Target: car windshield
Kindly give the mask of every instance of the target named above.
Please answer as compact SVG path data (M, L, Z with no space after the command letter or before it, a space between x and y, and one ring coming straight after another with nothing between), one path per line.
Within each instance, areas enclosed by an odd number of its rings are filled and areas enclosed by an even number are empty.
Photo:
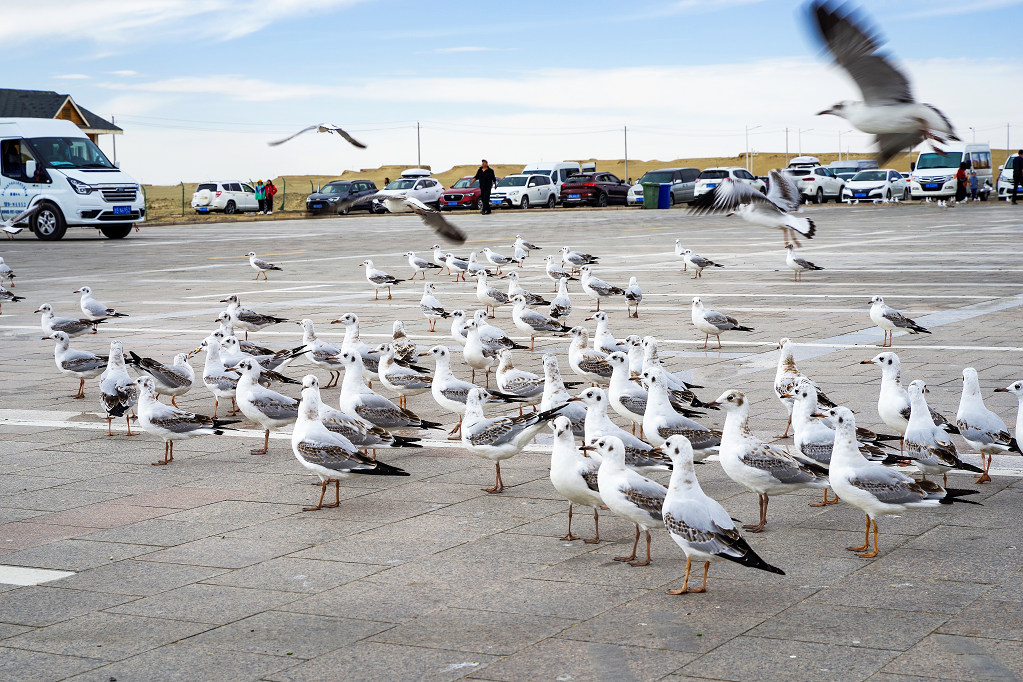
M920 155L916 167L918 170L936 168L957 168L962 160L962 152L948 152L944 154L934 153L925 153Z
M536 170L524 171L525 173L533 175L538 174L544 175L548 177L554 177L554 171L547 169L542 169L540 170Z
M565 181L566 184L579 184L593 181L594 176L590 174L576 174L568 177Z
M870 171L861 171L851 178L855 182L860 181L885 181L887 177L887 171L872 170Z
M393 181L384 188L388 190L406 190L414 188L417 179L412 179L399 179Z
M479 187L479 182L472 178L464 178L457 181L453 186L454 189L476 188Z
M498 183L498 187L516 187L525 186L528 180L527 176L510 176L503 179Z
M788 175L796 177L805 176L811 174L811 170L791 169L785 169L784 172Z
M829 166L830 170L837 175L844 173L853 174L857 172L856 167L850 166Z
M213 192L217 191L217 185L214 183L205 183L197 186L196 191L197 192L205 190Z
M98 147L89 138L80 138L47 137L27 140L40 160L52 167L59 168L115 168Z
M700 173L699 179L706 180L723 179L729 177L729 174L727 170L707 170Z
M351 185L347 183L329 183L320 189L320 194L341 195L348 194L351 188Z
M645 174L640 178L639 183L668 183L672 182L673 174L669 171L665 172L649 172ZM710 179L709 175L705 177L702 175L699 177L706 179ZM714 177L726 177L724 175ZM708 171L708 173L712 173L715 171Z

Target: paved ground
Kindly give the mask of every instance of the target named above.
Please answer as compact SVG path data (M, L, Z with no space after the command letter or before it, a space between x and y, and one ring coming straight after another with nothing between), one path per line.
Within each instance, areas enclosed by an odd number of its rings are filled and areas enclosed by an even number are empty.
M164 358L196 346L229 293L258 310L316 321L327 338L340 339L326 323L349 310L361 316L366 340L381 339L399 317L425 348L445 339L426 333L417 305L422 285L402 284L391 302L374 303L357 264L366 257L399 276L408 270L399 254L410 248L426 252L434 240L417 219L402 216L146 229L121 242L82 237L50 245L24 237L0 244L26 302L4 305L0 426L0 565L70 572L70 576L20 587L13 568L0 568L0 679L84 680L560 679L1014 679L1023 677L1023 488L1018 457L996 461L997 476L975 496L984 506L957 506L881 519L881 555L861 560L843 549L858 540L864 517L846 504L814 510L809 492L772 499L768 532L748 539L760 554L788 572L784 577L731 566L715 566L705 595L665 596L681 584L682 554L663 532L655 535L653 565L635 569L610 560L631 542L632 527L604 512L600 546L563 542L567 509L547 480L546 439L505 466L506 494L486 496L494 467L438 440L422 450L382 452L380 457L412 472L412 477L356 479L343 483L341 508L303 514L317 491L280 436L265 457L250 456L256 431L183 443L173 466L153 469L162 445L152 437L104 436L94 380L83 402L69 399L77 384L57 374L32 309L48 300L59 314L77 314L76 287L91 284L98 298L132 314L73 344L102 353L115 336L129 349ZM735 386L754 400L753 429L764 437L781 432L785 416L771 389L779 337L803 342L801 367L870 426L880 427L874 408L880 373L858 362L874 355L881 333L869 325L866 300L877 293L934 331L929 335L895 337L906 379L925 378L935 407L954 416L964 365L977 367L989 406L1014 424L1015 400L990 391L1021 377L1022 279L1018 257L1023 213L999 203L940 210L933 205L809 208L821 231L803 253L828 269L794 285L777 235L728 218L692 218L683 211L517 212L454 218L472 235L471 247L507 247L516 232L552 250L566 243L604 256L597 274L617 283L638 275L647 300L638 321L627 321L622 305L608 305L616 334L653 333L672 367L690 370L706 401ZM693 295L757 329L727 338L724 351L703 352L688 317ZM744 522L756 517L755 497L734 485L713 461L698 469L705 489ZM675 238L726 265L695 281L681 273L671 248ZM286 266L267 283L254 282L243 255L252 249ZM439 297L452 308L476 304L471 288L440 279ZM299 327L288 323L254 336L269 345L295 346ZM536 258L523 271L523 285L541 292L550 289ZM409 402L426 417L453 423L427 396ZM199 386L181 404L208 413L212 396ZM519 364L536 371L540 354L518 353ZM548 339L541 345L565 359L565 342ZM954 486L973 487L972 477L953 475ZM513 331L507 310L495 321ZM577 294L577 324L587 303ZM576 528L591 530L584 514Z

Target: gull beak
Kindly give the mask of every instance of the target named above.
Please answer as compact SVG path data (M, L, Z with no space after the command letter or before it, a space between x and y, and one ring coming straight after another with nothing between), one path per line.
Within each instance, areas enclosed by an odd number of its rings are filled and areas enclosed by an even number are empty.
M425 357L431 354L428 350L427 352L423 352L418 354L418 357Z
M360 262L359 267L365 267L365 264Z
M240 370L235 367L229 367L231 368L226 368L226 371L235 373L240 375L241 374Z
M45 337L41 337L41 340L52 340L52 337L48 336L43 336Z
M71 293L81 293L81 289L76 289L78 290L75 290Z
M924 393L930 393L930 392L929 388L925 386L923 390Z
M342 322L339 318L338 320L335 320L331 321L331 324L342 324Z
M1009 392L1007 388L997 388L993 390L995 391L993 392L1003 392L1007 393Z
M829 415L816 411L814 412L813 412L811 416L817 418L825 418L829 417Z
M567 402L573 402L582 401L582 398L579 396L575 396L570 398Z
M863 360L865 361L861 361L860 364L876 364L871 360Z
M367 352L370 354L378 354L380 351L376 349L371 349Z
M220 302L229 302L229 300L227 299L224 299L220 300Z
M831 115L835 113L834 112L831 108L817 112L816 115Z
M584 321L592 321L594 319L591 315L591 317L584 318Z
M787 393L787 392L779 395L780 398L787 399L796 397L791 393Z
M36 313L41 313L42 311L41 309L37 309L33 312Z
M706 407L711 408L721 407L719 406L722 404L716 401L710 401L712 402L706 404Z
M189 355L193 356L201 352L202 351L202 347L201 346L191 351Z
M590 445L584 445L580 447L580 450L586 452L596 451L598 449L594 446Z

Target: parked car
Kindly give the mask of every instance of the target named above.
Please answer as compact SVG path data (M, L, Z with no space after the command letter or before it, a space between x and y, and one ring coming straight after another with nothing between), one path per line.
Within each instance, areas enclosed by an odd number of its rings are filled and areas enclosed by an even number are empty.
M554 208L557 201L557 194L555 186L550 177L544 174L516 174L507 176L501 179L491 195L491 205L496 206L509 206L527 209L531 206L541 206L545 205L549 208Z
M966 162L968 170L976 170L978 177L979 198L985 202L993 188L990 145L979 143L946 145L942 152L924 151L919 153L916 164L910 178L910 188L913 199L954 197L956 189L955 175L961 162Z
M335 213L346 216L351 210L362 209L372 212L373 208L372 203L368 201L364 203L354 205L339 211L336 208L337 203L344 199L357 198L363 196L368 196L377 192L375 183L367 180L339 181L329 182L307 197L306 202L306 211L314 214Z
M403 172L401 177L393 181L379 192L393 196L406 196L415 198L426 204L439 205L444 189L439 181L429 176L429 171L424 169L410 169ZM387 211L378 198L373 201L374 212L382 213Z
M858 172L847 182L842 192L842 201L849 201L854 199L868 201L878 199L891 200L895 197L908 201L910 197L909 185L906 179L897 171L890 169L872 169Z
M642 204L644 199L643 192L643 183L653 183L657 184L672 183L670 201L672 206L678 203L691 203L695 198L696 183L701 171L695 168L667 168L648 171L629 190L627 204Z
M563 205L577 205L586 204L601 207L614 203L626 204L629 188L625 181L610 173L602 172L582 173L570 176L561 187L560 198Z
M746 169L741 167L716 167L703 170L698 176L694 190L694 198L713 191L720 183L724 179L729 177L733 179L750 185L760 192L766 192L766 183L758 179Z
M250 211L254 212L258 210L258 203L255 197L255 189L247 183L232 181L206 182L199 184L192 197L191 206L197 213L207 213L220 211L226 214L232 214Z
M791 166L782 171L792 178L799 189L800 193L809 201L819 204L825 203L829 198L833 199L837 202L841 200L845 181L837 177L830 169L818 165L814 166L802 165L795 167Z
M846 160L844 161L832 161L827 167L835 176L848 182L856 174L861 171L879 168L875 160Z
M477 210L482 210L482 201L480 197L481 192L479 182L472 176L465 176L456 181L450 189L444 191L439 205L440 209L471 208Z
M584 170L578 162L572 162L562 161L560 162L542 162L526 165L521 174L543 174L549 177L554 185L554 189L556 196L560 196L561 188L569 176L582 173Z
M1000 174L997 181L997 198L1004 199L1011 197L1013 190L1013 162L1017 154L1013 153L1008 156L1004 165L1000 167ZM980 180L977 185L980 186Z

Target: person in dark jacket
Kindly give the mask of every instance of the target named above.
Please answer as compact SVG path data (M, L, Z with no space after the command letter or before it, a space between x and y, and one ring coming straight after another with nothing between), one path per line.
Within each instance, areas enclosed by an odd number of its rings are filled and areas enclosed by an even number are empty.
M265 209L267 214L272 214L273 210L274 198L278 190L271 180L268 179L264 186L264 197Z
M1014 206L1017 202L1017 196L1019 188L1023 183L1023 149L1020 149L1013 160L1012 167L1013 172L1012 176L1013 180L1012 203Z
M968 178L966 168L967 170L967 165L965 162L961 162L955 176L956 186L954 201L958 203L966 199L967 195Z
M491 202L490 197L492 188L496 186L496 176L493 170L489 166L487 160L483 158L481 167L477 171L474 177L479 183L481 193L480 197L482 205L481 214L486 215L491 214Z

